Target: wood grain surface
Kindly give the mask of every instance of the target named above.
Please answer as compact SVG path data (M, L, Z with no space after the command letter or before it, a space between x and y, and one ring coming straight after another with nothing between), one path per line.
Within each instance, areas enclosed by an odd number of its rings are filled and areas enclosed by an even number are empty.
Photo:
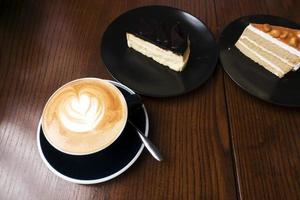
M189 1L179 0L144 1L140 0L124 1L120 0L112 1L98 0L78 1L65 0L59 1L5 0L0 2L0 199L38 199L162 199L300 199L300 109L284 108L265 103L251 96L235 85L223 71L220 64L213 76L207 83L189 94L173 98L153 98L143 97L150 119L150 139L160 148L166 160L162 163L156 162L145 150L133 166L122 175L108 182L86 186L66 182L49 171L39 156L36 143L36 129L45 103L51 94L61 85L74 79L84 77L95 77L111 79L100 56L101 37L106 28L117 16L131 9L146 5L166 5L182 9L203 20L218 38L220 32L229 22L242 15L262 13L282 16L300 22L299 1L264 0L260 1L242 0L193 0Z
M271 105L249 95L232 82L227 75L224 75L226 96L230 128L230 132L236 169L236 175L238 183L238 190L240 199L300 199L300 133L300 108L287 108ZM300 2L296 0L292 1L269 0L256 2L249 0L237 1L239 0L231 0L227 1L217 1L216 5L218 25L221 29L232 20L242 15L261 14L267 14L281 16L296 22L300 23ZM233 11L227 13L221 11L230 9Z

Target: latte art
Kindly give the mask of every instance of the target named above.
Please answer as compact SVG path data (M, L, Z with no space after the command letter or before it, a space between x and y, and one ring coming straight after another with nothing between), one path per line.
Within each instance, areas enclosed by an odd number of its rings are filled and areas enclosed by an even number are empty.
M60 104L59 109L59 118L61 123L68 129L72 131L80 133L90 131L94 129L101 120L104 114L105 110L104 100L101 99L101 94L98 95L99 91L84 91L84 88L83 91L80 91L80 94L76 94L76 91L70 91L64 96L68 97Z
M125 126L127 119L127 107L126 102L122 94L115 86L104 80L91 78L86 78L73 81L59 88L49 99L44 109L42 117L42 126L45 137L55 148L64 152L77 155L88 154L102 149L111 144L120 134Z

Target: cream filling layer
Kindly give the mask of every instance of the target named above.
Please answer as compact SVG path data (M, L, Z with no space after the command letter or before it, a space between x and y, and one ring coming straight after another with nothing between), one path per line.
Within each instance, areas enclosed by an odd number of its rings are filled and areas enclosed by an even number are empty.
M143 40L129 33L126 33L128 47L130 47L141 53L146 56L151 58L159 63L163 65L165 65L172 69L176 71L182 71L188 59L190 51L189 46L183 56L175 54L171 51L165 50L149 42Z
M247 29L252 30L250 31L254 32L267 40L273 43L274 44L275 44L288 51L292 54L296 55L296 56L300 57L300 51L299 51L296 49L291 47L283 42L280 42L282 41L276 39L262 31L261 31L258 29L254 27L250 24L247 27Z
M286 73L279 67L275 65L271 62L263 57L259 54L250 48L244 43L240 41L237 42L239 43L252 53L258 57L258 58L262 60L268 64L274 69L275 69L281 73L284 74Z

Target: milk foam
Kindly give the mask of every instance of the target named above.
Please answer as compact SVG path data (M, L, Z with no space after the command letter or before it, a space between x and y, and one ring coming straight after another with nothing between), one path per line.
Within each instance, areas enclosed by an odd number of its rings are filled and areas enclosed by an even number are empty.
M95 96L90 95L92 94L83 93L78 96L74 95L64 101L60 106L59 118L62 124L68 129L75 132L82 133L89 131L94 129L101 120L105 111L105 107L104 102L102 102Z
M104 148L112 143L120 134L125 126L127 119L127 107L126 102L121 92L116 87L104 80L91 78L83 78L71 82L58 89L49 99L44 109L42 117L42 126L44 134L48 141L57 149L69 154L82 155L87 154Z

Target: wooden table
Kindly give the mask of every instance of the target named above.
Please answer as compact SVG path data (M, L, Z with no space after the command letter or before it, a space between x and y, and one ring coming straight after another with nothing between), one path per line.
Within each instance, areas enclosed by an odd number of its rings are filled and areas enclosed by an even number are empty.
M102 0L76 1L14 1L5 0L0 3L0 160L0 199L123 199L266 199L300 199L300 109L274 106L249 95L237 86L223 71L220 64L213 76L207 83L191 93L179 97L159 99L143 97L150 116L150 138L160 148L166 159L163 163L156 162L146 151L130 169L120 176L110 181L101 184L88 186L73 184L60 179L49 171L39 156L36 144L36 130L46 99L62 84L77 78L90 76L111 79L105 68L100 56L99 49L102 35L108 24L125 11L144 5L167 5L183 9L204 21L210 28L217 39L221 31L230 21L243 15L256 14L269 14L281 16L300 23L300 0L245 0L143 1L106 1Z

